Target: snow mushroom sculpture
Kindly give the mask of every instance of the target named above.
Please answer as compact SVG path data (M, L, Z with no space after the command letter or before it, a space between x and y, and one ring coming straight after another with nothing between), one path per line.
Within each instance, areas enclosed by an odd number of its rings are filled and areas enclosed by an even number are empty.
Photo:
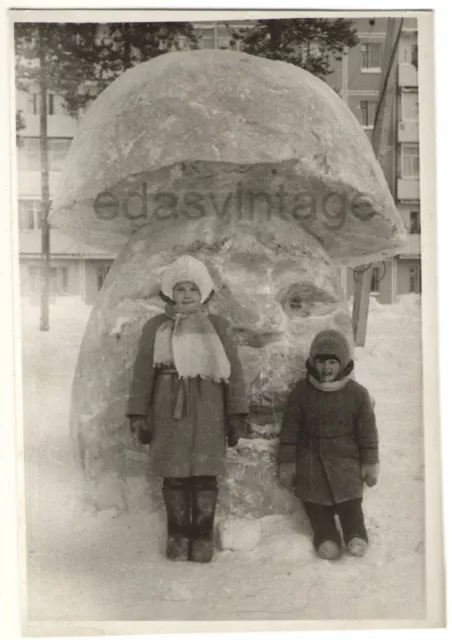
M211 308L231 320L244 366L250 405L250 437L228 452L229 474L223 483L221 505L229 514L258 516L292 509L291 496L277 485L273 461L278 425L290 387L303 372L308 345L316 331L334 326L351 336L351 324L337 272L340 264L357 264L397 253L404 241L404 228L368 139L346 104L322 81L295 66L228 51L195 51L166 54L127 71L104 91L87 111L71 147L53 204L52 224L78 239L118 252L87 326L73 383L71 431L88 483L90 496L98 508L133 508L140 494L147 501L143 454L134 449L124 414L136 346L144 322L164 309L158 295L161 273L177 256L189 253L207 264L217 289Z

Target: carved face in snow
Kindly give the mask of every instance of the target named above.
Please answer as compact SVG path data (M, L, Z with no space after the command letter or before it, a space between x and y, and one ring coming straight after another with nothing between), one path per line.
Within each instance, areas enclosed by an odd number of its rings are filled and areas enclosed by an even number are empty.
M318 242L295 224L281 221L254 222L222 221L212 217L189 225L183 220L180 225L162 226L158 229L144 228L137 233L112 267L97 307L97 317L103 320L94 331L109 335L114 332L119 336L116 343L111 342L108 348L122 350L126 331L130 347L136 343L144 320L163 311L163 304L159 296L161 276L178 255L189 253L206 264L215 285L215 294L210 305L212 311L225 317L233 327L244 368L251 408L257 419L269 422L278 419L290 387L303 372L310 343L318 330L335 327L350 334L350 323L345 301L339 285L337 269ZM104 375L121 376L121 367L116 364L112 372ZM129 357L129 366L133 360L132 352ZM120 392L127 394L126 385ZM97 367L94 357L92 366Z

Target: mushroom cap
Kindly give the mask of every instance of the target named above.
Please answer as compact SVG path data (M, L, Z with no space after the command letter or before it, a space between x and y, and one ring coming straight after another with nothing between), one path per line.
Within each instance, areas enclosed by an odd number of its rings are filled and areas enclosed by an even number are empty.
M140 226L166 224L169 217L185 216L188 224L201 215L220 216L284 216L314 235L332 257L348 262L368 256L397 254L405 240L405 230L372 147L359 122L341 98L323 81L295 66L233 51L200 50L165 54L126 71L97 98L84 116L70 149L53 202L50 223L81 240L109 250L119 250Z

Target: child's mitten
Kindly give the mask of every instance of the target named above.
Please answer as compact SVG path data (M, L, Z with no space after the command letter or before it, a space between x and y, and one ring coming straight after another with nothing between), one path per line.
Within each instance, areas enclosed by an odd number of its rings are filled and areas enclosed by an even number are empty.
M282 486L287 489L292 489L293 487L296 470L296 462L284 462L279 465L278 476L279 474L279 480Z
M363 481L368 485L366 486L372 487L376 485L378 480L380 469L380 465L377 463L373 464L363 464L361 467L361 477Z
M140 444L145 445L150 444L152 439L152 435L151 428L149 422L145 417L141 416L137 416L130 419L130 429L137 439Z
M240 438L244 436L246 432L245 421L245 415L239 414L228 416L227 421L227 436L228 446L233 447L237 445Z

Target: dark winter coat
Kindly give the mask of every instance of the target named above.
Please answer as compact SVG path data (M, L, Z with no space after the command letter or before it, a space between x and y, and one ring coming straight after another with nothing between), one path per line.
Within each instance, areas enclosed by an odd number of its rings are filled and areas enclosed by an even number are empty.
M335 391L325 391L317 389L306 379L297 383L289 397L282 425L280 439L279 462L296 462L295 493L301 500L321 504L335 504L356 498L362 497L363 485L360 474L360 466L366 463L370 464L379 462L378 437L375 417L369 393L365 388L353 380L349 380L343 388Z
M161 314L151 319L144 325L138 348L134 366L127 415L148 416L152 432L152 441L150 447L151 474L155 476L166 477L186 477L194 475L219 475L225 473L225 420L227 415L246 414L248 410L242 368L229 323L222 317L210 314L209 318L220 338L231 365L229 385L199 378L181 381L174 368L153 368L153 357L156 332L159 326L168 320L168 316ZM177 420L173 415L181 383L185 399L183 416Z

